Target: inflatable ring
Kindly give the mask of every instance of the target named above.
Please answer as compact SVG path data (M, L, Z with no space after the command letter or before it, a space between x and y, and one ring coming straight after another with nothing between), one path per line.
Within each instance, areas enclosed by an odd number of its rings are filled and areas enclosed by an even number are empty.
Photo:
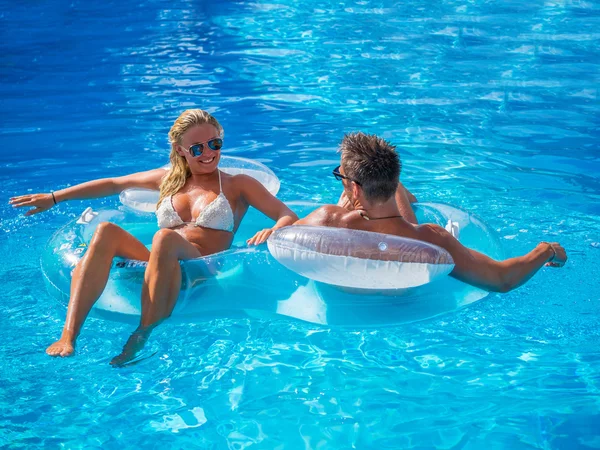
M154 235L158 230L156 223L141 215L125 210L107 210L97 211L87 208L78 219L66 225L52 237L42 255L41 264L44 277L49 292L62 301L68 302L72 272L87 250L92 236L98 225L103 222L109 222L117 224L150 247ZM253 235L251 227L239 227L236 240L231 249L201 258L180 262L182 270L182 286L175 310L174 315L183 318L198 315L192 307L192 312L186 310L187 303L193 298L204 299L214 308L215 304L224 294L222 287L228 280L239 278L246 260L250 260L264 251L247 247L242 239L247 239ZM120 321L128 321L137 320L141 311L140 297L146 262L115 258L112 264L106 288L92 310L94 315Z
M219 163L219 168L221 171L231 175L237 175L242 174L247 175L261 182L270 193L274 195L278 193L280 187L280 183L278 178L271 169L259 162L245 158L228 156L221 156ZM159 197L158 191L146 189L133 188L124 190L120 195L120 199L121 203L129 208L140 212L151 213L156 212L156 207ZM170 165L165 165L162 169L170 170Z
M316 281L337 286L366 289L401 289L415 287L428 283L441 276L447 275L454 269L454 261L447 251L439 247L422 241L384 234L357 230L309 226L293 226L278 230L269 237L268 248L275 259L288 268L301 275Z
M367 231L315 226L293 226L278 230L269 237L268 248L274 258L289 269L309 279L334 286L370 290L393 290L413 288L427 284L440 277L446 276L454 269L454 261L447 251L433 244L408 238ZM441 215L447 230L459 239L461 226L467 227L474 219L462 211L443 205L424 204L417 207ZM435 223L441 220L437 217L425 221Z
M236 233L231 249L209 256L182 262L182 289L170 320L194 322L220 317L248 317L269 319L282 316L322 325L336 325L366 327L387 325L419 320L456 309L485 297L488 293L447 276L441 276L422 286L397 290L342 288L309 279L287 268L275 260L265 246L249 248L245 243L256 231L271 226L273 222L251 207ZM67 224L52 237L42 253L41 262L43 277L50 293L64 303L68 302L72 270L85 253L96 227L102 222L111 221L121 226L146 244L150 244L158 228L154 219L127 209L96 211L89 208L78 219ZM141 290L146 263L115 258L106 288L92 310L92 315L106 319L135 323L139 322ZM450 219L460 231L460 240L466 245L497 259L502 257L500 245L494 233L474 216L458 209L441 204L415 204L414 208L420 223L429 222L445 225ZM302 218L321 205L303 202L291 202L287 205Z

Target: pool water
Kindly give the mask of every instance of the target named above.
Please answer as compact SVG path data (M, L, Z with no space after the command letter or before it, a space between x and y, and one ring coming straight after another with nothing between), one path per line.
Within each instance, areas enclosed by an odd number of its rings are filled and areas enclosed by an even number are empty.
M0 445L15 448L289 448L505 448L600 449L600 215L600 5L597 1L469 2L318 1L126 2L14 2L0 1L0 116L0 178L4 200L0 205L0 419ZM115 208L118 198L70 202L27 218L7 205L8 196L30 192L44 192L96 178L159 167L167 162L167 131L182 109L199 106L215 114L225 128L225 154L258 159L275 171L282 183L279 197L287 201L335 202L341 186L329 175L337 160L336 147L345 132L360 130L381 135L397 144L403 161L402 181L422 201L447 203L475 213L497 233L508 256L522 255L542 240L561 242L570 256L564 269L542 269L528 284L506 295L493 295L458 310L415 322L378 327L335 327L277 318L218 317L189 324L165 322L153 334L141 363L117 371L109 365L133 329L131 324L89 318L78 342L76 357L56 360L45 356L45 347L59 337L66 308L46 291L40 270L40 255L52 234L87 208Z

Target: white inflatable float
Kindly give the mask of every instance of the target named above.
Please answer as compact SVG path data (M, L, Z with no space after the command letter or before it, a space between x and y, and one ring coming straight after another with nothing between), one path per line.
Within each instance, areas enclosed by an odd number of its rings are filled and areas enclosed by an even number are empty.
M310 279L336 286L376 290L403 289L424 285L440 277L448 275L454 269L454 262L448 252L441 248L425 242L385 234L339 228L306 226L294 226L281 229L272 234L268 241L268 248L275 259L291 270Z

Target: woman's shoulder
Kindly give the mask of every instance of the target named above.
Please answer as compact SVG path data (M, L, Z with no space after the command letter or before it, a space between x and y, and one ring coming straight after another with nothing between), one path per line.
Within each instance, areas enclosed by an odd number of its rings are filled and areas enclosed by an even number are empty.
M252 177L248 175L242 174L229 174L225 172L221 171L221 176L223 180L227 179L230 184L238 189L243 190L250 188L254 188L261 185L259 181Z

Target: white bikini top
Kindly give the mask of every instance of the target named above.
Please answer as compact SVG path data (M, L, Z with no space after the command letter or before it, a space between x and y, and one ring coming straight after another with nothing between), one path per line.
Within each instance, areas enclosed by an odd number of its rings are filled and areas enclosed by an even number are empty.
M199 226L224 231L233 232L234 226L234 215L228 200L222 190L221 176L220 171L218 171L220 192L214 200L202 209L195 221L195 226ZM161 202L156 211L157 222L160 228L171 228L186 224L175 210L172 201L172 196L166 196Z

